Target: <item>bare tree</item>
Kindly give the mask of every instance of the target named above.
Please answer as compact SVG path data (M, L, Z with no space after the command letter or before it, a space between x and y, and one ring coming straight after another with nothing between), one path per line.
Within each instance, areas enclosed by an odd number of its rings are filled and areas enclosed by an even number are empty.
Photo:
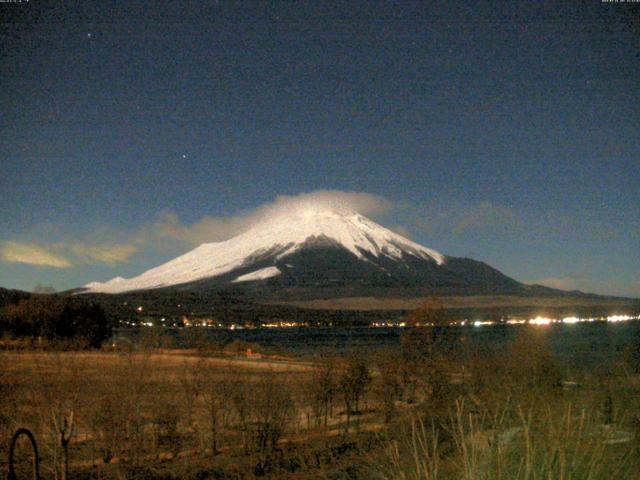
M363 355L351 353L347 358L345 367L341 374L338 384L344 402L347 419L346 428L348 430L352 414L359 412L359 406L360 400L371 382L371 376L367 361Z
M76 432L77 415L80 408L81 394L85 388L85 376L79 363L70 361L64 356L56 356L50 365L40 365L39 380L32 390L34 402L39 408L41 412L40 417L44 423L43 430L49 440L48 445L54 461L54 478L64 480L68 479L70 448L70 444Z
M257 457L256 470L262 472L267 471L278 442L296 414L295 405L285 382L273 373L266 373L253 382L246 381L236 383L231 398L244 439L246 452Z
M326 428L336 394L338 389L336 367L334 362L330 360L322 363L313 371L308 381L306 390L317 425L321 424Z
M186 422L190 430L194 427L194 412L197 400L202 394L207 379L204 371L207 367L204 359L194 363L188 360L183 363L179 376L178 381L180 385L182 393L182 405L186 415Z
M100 394L92 406L90 425L91 430L95 439L94 443L104 463L109 463L119 453L119 449L125 440L125 416L122 407L120 393L117 389L103 388L98 387Z
M202 391L202 395L208 420L210 440L210 448L214 456L219 453L220 434L227 421L228 413L227 403L232 391L231 385L233 381L229 378L217 379L217 370L209 364L203 371L206 376Z
M379 354L377 358L377 364L379 375L373 386L373 392L382 406L382 410L384 414L385 422L391 421L395 411L395 402L401 399L403 395L403 381L405 373L405 369L402 360L398 361L397 355L392 356L390 351L384 351Z
M116 390L119 394L123 416L123 439L121 447L127 454L128 461L137 465L143 458L145 442L145 419L144 415L145 401L149 396L149 385L153 380L154 375L162 375L151 364L149 352L143 351L138 353L131 351L119 356L114 377L116 384Z

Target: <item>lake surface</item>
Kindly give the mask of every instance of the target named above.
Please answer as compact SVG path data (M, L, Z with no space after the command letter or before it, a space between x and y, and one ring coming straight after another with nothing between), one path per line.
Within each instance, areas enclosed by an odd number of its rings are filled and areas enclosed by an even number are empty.
M509 341L514 340L523 329L532 329L539 332L547 338L548 344L557 357L566 362L585 363L589 364L622 359L626 347L633 343L640 345L640 321L602 322L571 324L556 324L541 326L515 325L492 325L456 327L448 327L453 337L464 336L469 345L501 350ZM402 334L410 330L409 328L393 327L341 327L319 328L315 327L242 329L231 330L200 327L203 331L198 333L214 342L226 344L235 340L258 344L268 349L294 355L313 355L332 350L345 351L352 349L363 349L370 351L382 348L398 346ZM144 334L146 329L135 330L119 329L117 336L118 340L134 339ZM184 346L185 330L165 330L164 334L174 336L177 346Z

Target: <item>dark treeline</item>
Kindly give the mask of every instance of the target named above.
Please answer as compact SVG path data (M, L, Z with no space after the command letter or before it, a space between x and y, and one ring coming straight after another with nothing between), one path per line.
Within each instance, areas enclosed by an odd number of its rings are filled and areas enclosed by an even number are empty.
M34 294L29 296L20 296L10 299L0 310L0 335L15 337L37 337L52 341L74 339L83 341L88 347L97 348L112 335L113 323L105 313L104 309L98 304L81 299L51 294Z
M230 290L204 292L160 289L111 295L105 294L85 294L68 297L70 292L63 292L62 297L99 305L108 317L115 320L117 326L127 326L144 321L159 324L162 318L165 326L182 326L186 318L191 321L210 320L225 325L236 324L256 326L277 321L295 322L311 326L325 327L332 326L367 326L377 322L403 322L414 316L413 310L334 310L301 308L291 305L261 303L261 298ZM558 318L566 316L599 317L614 314L640 314L640 301L629 299L628 303L615 306L608 305L542 306L497 306L450 308L440 305L437 310L450 321L467 319L499 321L510 317L531 318L541 315ZM0 306L17 303L35 294L0 288Z

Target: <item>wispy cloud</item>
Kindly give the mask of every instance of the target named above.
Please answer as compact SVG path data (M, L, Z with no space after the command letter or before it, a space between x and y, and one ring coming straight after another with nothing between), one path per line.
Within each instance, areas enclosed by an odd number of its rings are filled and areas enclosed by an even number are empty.
M28 243L12 242L8 241L0 244L0 258L7 263L19 263L41 267L68 268L73 264L64 256L53 251L53 247Z
M250 216L226 217L214 217L206 216L194 223L190 224L182 223L178 216L174 213L170 212L165 212L155 224L150 229L146 229L147 234L140 237L140 243L145 243L150 240L149 236L156 236L162 238L169 238L188 245L195 246L203 243L210 242L223 241L241 233L251 226L254 219Z
M6 263L18 263L40 267L69 268L79 264L103 264L111 266L127 261L139 248L134 245L119 244L111 245L94 245L78 243L70 244L59 242L52 244L40 244L10 241L0 243L0 259Z
M70 252L81 262L89 264L105 264L111 266L125 262L138 250L138 246L125 244L105 245L74 244L67 247Z
M395 203L381 196L362 192L355 192L332 190L320 190L301 194L293 196L278 196L274 202L263 206L257 209L265 214L269 214L275 211L288 210L292 208L306 208L318 205L329 206L335 209L345 211L355 211L364 215L375 216L383 214L388 212L396 206Z

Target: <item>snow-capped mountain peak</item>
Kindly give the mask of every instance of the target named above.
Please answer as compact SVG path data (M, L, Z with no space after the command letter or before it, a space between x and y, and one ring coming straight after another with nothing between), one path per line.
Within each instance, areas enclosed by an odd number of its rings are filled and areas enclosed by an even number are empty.
M440 265L445 262L445 256L408 239L347 208L314 204L304 204L284 211L274 212L238 236L222 242L206 243L181 256L130 279L118 277L104 283L94 282L85 285L85 292L117 293L126 291L158 288L187 283L227 274L241 268L246 272L248 267L260 260L263 264L254 272L250 270L236 278L233 282L242 282L269 278L282 273L274 266L276 262L321 238L345 249L359 259L365 260L369 257L384 257L400 261L406 256L412 256ZM273 263L267 267L263 266L265 261Z

